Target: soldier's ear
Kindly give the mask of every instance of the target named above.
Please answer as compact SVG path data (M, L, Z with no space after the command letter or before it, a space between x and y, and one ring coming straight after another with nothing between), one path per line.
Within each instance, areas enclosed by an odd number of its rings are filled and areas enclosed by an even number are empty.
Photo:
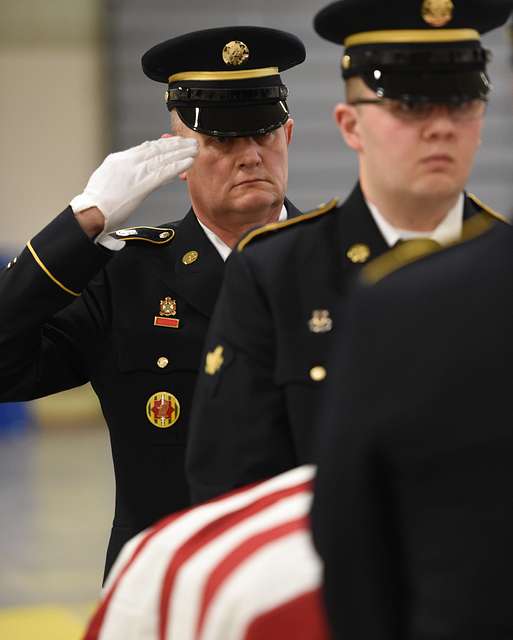
M359 124L358 113L355 107L345 103L338 103L335 107L333 113L333 117L341 135L349 147L356 151L361 151L362 147L359 129Z
M294 119L290 118L285 122L284 126L283 124L286 139L287 145L290 145L293 135L294 123Z

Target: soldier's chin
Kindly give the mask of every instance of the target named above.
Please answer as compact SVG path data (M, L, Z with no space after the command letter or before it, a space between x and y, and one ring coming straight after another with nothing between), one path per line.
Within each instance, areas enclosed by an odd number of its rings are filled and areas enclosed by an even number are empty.
M275 190L271 190L268 185L267 187L263 186L253 186L244 190L243 192L238 194L236 198L237 201L241 207L250 210L257 210L262 207L273 205L279 199Z
M422 195L429 199L433 198L434 199L454 196L459 194L463 191L465 182L461 183L453 176L443 173L433 173L427 175L416 185L415 190L419 195Z

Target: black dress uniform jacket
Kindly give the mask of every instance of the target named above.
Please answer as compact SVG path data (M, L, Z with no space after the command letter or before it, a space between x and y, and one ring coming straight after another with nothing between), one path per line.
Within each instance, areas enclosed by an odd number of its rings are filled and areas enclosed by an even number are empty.
M513 404L511 400L511 370L513 359L513 229L499 224L479 237L428 257L381 280L376 286L358 289L347 308L346 334L337 336L332 355L332 375L327 384L319 428L321 443L313 516L315 543L325 562L325 597L336 638L358 640L501 640L513 638L512 578L513 574Z
M41 397L91 381L109 428L116 482L116 506L106 565L107 571L126 540L161 517L189 505L190 501L184 471L185 446L193 391L205 336L223 276L224 262L200 226L192 210L181 222L166 225L167 239L160 239L163 228L141 230L137 237L146 236L145 240L134 240L134 235L125 235L126 247L117 253L108 251L88 240L69 207L35 237L28 248L0 274L0 401L19 401ZM179 403L179 418L172 427L160 428L151 423L146 414L148 399L162 391L172 394ZM168 297L175 301L179 327L154 326L154 318L160 316L160 302ZM286 202L289 216L299 215L294 206Z
M261 228L242 251L234 251L228 262L224 281L205 345L205 359L201 368L194 400L187 457L187 471L194 502L201 501L250 482L274 475L301 464L312 462L316 411L325 378L329 379L331 372L327 364L335 336L342 328L346 290L349 282L367 258L377 256L388 249L357 185L346 202L305 215L293 221ZM479 207L467 197L464 209L464 218L474 215Z

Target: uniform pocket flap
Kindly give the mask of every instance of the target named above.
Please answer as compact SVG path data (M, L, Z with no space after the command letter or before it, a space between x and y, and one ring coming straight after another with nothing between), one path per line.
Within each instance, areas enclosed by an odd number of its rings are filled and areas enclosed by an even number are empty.
M118 362L120 370L124 372L142 370L166 373L180 370L197 371L200 365L202 345L196 340L187 339L187 336L165 333L159 335L149 332L132 332L118 331L115 338Z

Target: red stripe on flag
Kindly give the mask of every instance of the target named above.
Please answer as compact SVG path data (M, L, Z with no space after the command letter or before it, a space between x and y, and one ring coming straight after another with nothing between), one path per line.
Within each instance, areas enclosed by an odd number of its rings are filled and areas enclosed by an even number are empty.
M321 597L320 589L315 589L262 614L251 621L245 633L243 640L282 640L286 638L294 638L294 640L330 640L332 636L328 626L327 620Z
M258 533L246 539L238 546L222 559L220 563L216 566L209 577L204 590L197 626L196 636L199 637L202 630L205 618L210 604L225 580L253 553L257 551L267 544L284 537L289 534L299 530L303 530L307 528L307 524L306 515Z
M265 495L246 506L222 516L211 522L193 535L180 547L176 551L169 564L163 579L161 591L160 604L159 640L166 640L168 621L169 602L173 589L176 576L182 565L201 549L221 534L245 519L261 511L282 499L311 488L311 480L283 489L277 490L272 493Z

